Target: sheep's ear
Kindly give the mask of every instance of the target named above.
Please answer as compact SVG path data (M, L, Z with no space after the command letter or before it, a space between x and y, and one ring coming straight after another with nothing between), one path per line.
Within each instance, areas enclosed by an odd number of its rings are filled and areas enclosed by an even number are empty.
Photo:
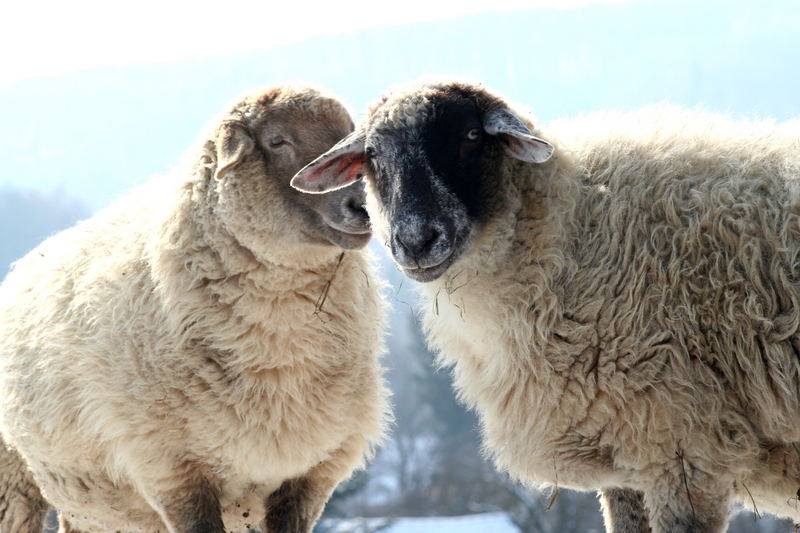
M364 154L365 140L365 133L356 130L344 138L326 152L318 157L295 174L290 183L294 188L307 193L324 193L342 188L357 180L365 173L366 159Z
M503 143L506 150L511 156L523 161L535 163L542 163L548 160L553 152L553 146L548 142L534 136L521 120L505 108L499 108L487 113L484 119L484 129L488 134L499 136Z
M214 176L217 180L223 179L226 173L240 164L248 154L252 152L255 146L254 141L245 127L241 124L234 122L225 122L218 129L215 143L216 147L217 164Z

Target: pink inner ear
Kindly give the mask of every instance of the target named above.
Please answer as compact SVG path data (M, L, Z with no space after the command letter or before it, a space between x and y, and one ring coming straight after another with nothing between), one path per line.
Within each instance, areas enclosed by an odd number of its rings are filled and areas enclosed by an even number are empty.
M511 135L505 134L501 134L501 139L505 144L508 151L512 156L523 161L535 163L541 163L549 159L553 151L552 146L548 143L534 137L524 138L517 138Z
M365 159L363 154L351 154L348 156L341 158L338 169L338 177L337 182L342 183L349 183L356 180L364 172Z
M363 154L357 153L353 154L346 154L326 162L307 174L305 182L310 183L320 180L319 187L322 190L344 185L356 180L363 172L365 161Z
M521 142L517 139L512 136L508 135L502 135L502 140L506 142L510 151L514 154L521 154L523 151L523 146Z

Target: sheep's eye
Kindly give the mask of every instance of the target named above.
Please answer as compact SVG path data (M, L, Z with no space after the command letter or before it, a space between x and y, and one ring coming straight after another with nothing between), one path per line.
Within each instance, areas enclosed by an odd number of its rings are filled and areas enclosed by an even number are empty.
M475 141L479 139L480 137L480 133L479 129L475 128L473 128L468 131L465 136L466 139L471 141Z
M280 137L274 137L270 139L269 140L269 146L273 148L274 148L288 144L288 143L284 138Z
M365 148L365 152L364 152L367 159L372 159L376 155L376 151L374 147L370 146Z

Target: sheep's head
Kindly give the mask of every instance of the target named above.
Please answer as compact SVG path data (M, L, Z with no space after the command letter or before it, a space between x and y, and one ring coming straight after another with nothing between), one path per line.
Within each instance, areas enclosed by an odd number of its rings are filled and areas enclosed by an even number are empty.
M423 85L413 90L385 98L375 105L362 126L356 131L297 173L292 182L293 187L309 192L323 192L346 186L361 175L366 175L377 207L371 214L380 227L385 228L384 238L397 263L408 276L419 281L431 281L442 275L467 249L477 230L490 216L499 185L498 167L504 158L509 157L532 163L542 163L550 157L553 146L533 135L529 129L500 98L477 86L459 83Z
M357 182L323 195L308 195L290 187L289 182L295 173L352 131L353 125L348 113L338 101L307 87L282 86L270 89L247 97L235 104L221 119L214 135L215 166L213 174L219 197L217 209L238 237L257 242L260 234L280 235L283 241L320 244L332 244L348 250L366 245L371 235L368 216L364 206L365 196L363 183Z

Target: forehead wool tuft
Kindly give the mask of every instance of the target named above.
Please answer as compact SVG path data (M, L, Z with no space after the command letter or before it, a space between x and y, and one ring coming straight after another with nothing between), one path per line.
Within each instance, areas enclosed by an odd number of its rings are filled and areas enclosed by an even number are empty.
M346 122L350 122L350 115L344 107L335 97L323 93L315 88L299 85L291 85L272 88L248 94L235 103L227 113L229 117L249 123L253 123L266 114L271 112L301 115L326 116Z
M383 111L379 116L382 122L398 127L411 127L418 126L426 121L431 113L431 101L428 94L416 94L406 95L402 98L398 98L393 101L390 101L384 106Z
M373 127L404 128L418 127L425 123L435 113L436 103L443 98L443 91L448 84L425 84L404 90L397 90L387 95L370 109L368 124Z
M437 112L437 107L446 102L471 102L484 112L497 107L507 107L508 103L479 84L456 81L438 81L436 82L418 83L393 90L371 106L365 124L368 129L408 129L421 126Z

